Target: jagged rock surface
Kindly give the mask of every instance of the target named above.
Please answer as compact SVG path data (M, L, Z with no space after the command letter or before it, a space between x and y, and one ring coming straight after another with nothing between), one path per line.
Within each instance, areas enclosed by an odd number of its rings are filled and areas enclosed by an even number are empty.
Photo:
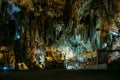
M51 54L62 54L61 58L62 60L66 59L76 59L82 62L85 59L81 56L87 56L88 54L87 55L83 55L83 53L95 53L96 50L101 49L104 43L108 43L108 48L109 50L112 43L112 41L108 39L107 40L109 32L113 29L118 30L119 28L116 24L116 22L118 26L120 19L120 10L119 5L120 1L118 0L65 0L7 0L1 0L0 3L0 22L1 20L0 27L0 46L6 46L11 45L13 51L12 54L15 53L16 58L16 62L25 62L28 66L32 67L29 63L30 60L32 64L32 59L31 55L35 54L35 50L38 46L42 46L42 48L46 48L46 46L51 46L55 47L51 49L48 51L50 55ZM46 54L46 51L42 50L44 51L39 52L39 54ZM56 57L57 55L53 58L53 59L57 61ZM90 59L91 56L86 57ZM93 55L95 57L97 53ZM1 27L4 26L6 27ZM107 42L110 41L109 43Z

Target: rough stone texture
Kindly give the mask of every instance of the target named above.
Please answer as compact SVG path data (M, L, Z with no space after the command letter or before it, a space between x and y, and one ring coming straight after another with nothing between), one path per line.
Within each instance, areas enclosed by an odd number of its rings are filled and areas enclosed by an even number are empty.
M78 59L76 60L82 61L84 60L82 56L84 52L85 53L92 53L96 50L98 49L102 49L102 47L104 43L108 43L108 34L111 29L117 29L119 28L115 25L115 21L119 22L119 20L120 4L119 6L120 1L118 0L66 0L14 0L10 1L5 0L1 0L0 3L0 21L3 23L0 23L0 44L1 46L5 45L8 46L7 42L13 46L9 47L13 50L11 52L15 54L17 56L16 58L16 62L22 62L20 61L26 62L27 66L31 66L29 63L30 58L32 50L36 47L40 45L42 45L45 49L45 46L54 46L54 48L49 51L57 53L62 54L62 59L73 58ZM14 20L9 20L6 3L10 4L8 5L13 5L19 8L20 8L20 12L11 14L8 14L12 17L14 17ZM109 42L109 46L111 46L111 42ZM90 56L86 57L89 58L93 58ZM96 54L92 55L96 57ZM4 26L6 27L1 27Z

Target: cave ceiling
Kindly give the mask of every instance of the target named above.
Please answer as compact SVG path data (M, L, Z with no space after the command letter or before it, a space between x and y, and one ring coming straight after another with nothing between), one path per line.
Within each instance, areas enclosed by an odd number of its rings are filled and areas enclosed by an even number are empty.
M42 42L48 43L52 43L63 35L74 35L74 33L76 30L77 28L77 32L80 33L82 28L81 25L86 25L91 28L93 27L90 25L93 25L94 27L95 28L99 22L99 19L101 19L101 25L100 30L103 29L105 29L101 31L109 31L109 25L115 24L115 20L116 21L118 25L119 20L120 12L120 4L119 6L120 1L118 0L97 0L39 0L10 0L6 1L0 1L0 5L1 11L1 18L0 17L1 23L0 24L3 25L2 23L7 23L8 21L7 17L4 16L5 15L8 16L6 15L4 9L8 6L4 6L3 4L7 4L14 5L20 8L20 13L13 17L16 17L20 19L20 21L17 25L24 26L23 29L27 30L29 28L29 29L33 29L34 32L32 33L35 33L35 29L38 29L39 35L44 41ZM48 38L48 34L50 34L50 40L47 40ZM15 34L16 33L11 33L11 35ZM15 14L13 13L11 16L12 16ZM53 37L53 36L57 36L58 37ZM59 26L58 28L57 30L57 26ZM1 19L3 18L5 18L6 19ZM27 27L28 25L29 27ZM22 28L21 26L20 28ZM8 35L7 33L6 35ZM3 12L2 11L3 9ZM106 23L103 23L104 22ZM37 25L37 28L36 27Z

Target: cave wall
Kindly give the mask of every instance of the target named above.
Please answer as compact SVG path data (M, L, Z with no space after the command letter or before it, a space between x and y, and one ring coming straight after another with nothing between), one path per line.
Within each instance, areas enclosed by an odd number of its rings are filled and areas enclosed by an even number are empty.
M36 46L41 45L44 47L49 46L55 46L53 47L55 48L50 51L55 51L59 50L62 54L67 56L66 58L71 56L68 55L71 55L77 58L77 59L81 59L82 58L82 54L88 52L93 52L97 49L101 49L103 44L107 41L106 39L109 32L112 27L117 29L116 24L115 26L115 21L120 21L118 20L120 19L115 17L117 16L119 17L119 0L67 0L17 0L12 0L8 1L4 0L0 0L0 22L1 20L0 27L0 46L6 45L5 46L11 45L11 47L14 52L13 53L19 58L16 58L17 62L22 61L26 62L28 60L29 62L30 58L30 54L31 52ZM11 5L14 6L17 11L17 13L10 14L9 12L11 8L10 7Z

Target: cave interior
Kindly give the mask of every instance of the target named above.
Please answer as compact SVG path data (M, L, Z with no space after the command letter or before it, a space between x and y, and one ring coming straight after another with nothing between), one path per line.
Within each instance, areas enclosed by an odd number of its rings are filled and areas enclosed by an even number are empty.
M0 0L0 70L5 66L11 66L17 69L72 69L109 69L107 68L114 69L120 67L120 4L120 0Z

